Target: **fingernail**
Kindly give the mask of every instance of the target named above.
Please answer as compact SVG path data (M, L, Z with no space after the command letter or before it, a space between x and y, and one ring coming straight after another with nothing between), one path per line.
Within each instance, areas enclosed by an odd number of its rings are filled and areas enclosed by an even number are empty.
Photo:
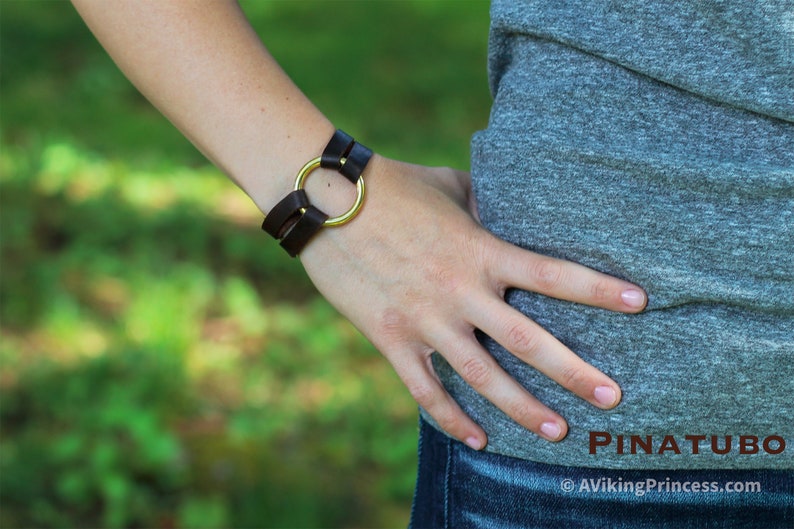
M469 438L465 439L465 443L470 447L475 450L479 450L482 448L482 444L479 439L478 439L474 437L467 437Z
M639 290L633 289L628 289L621 292L621 297L624 303L628 306L632 308L640 308L644 306L645 302L645 294Z
M560 437L561 431L561 427L557 423L551 422L546 422L541 425L540 429L543 434L550 439L555 440Z
M600 386L595 388L594 393L595 400L599 403L604 406L611 406L616 403L617 398L617 394L615 390L611 387L607 386Z

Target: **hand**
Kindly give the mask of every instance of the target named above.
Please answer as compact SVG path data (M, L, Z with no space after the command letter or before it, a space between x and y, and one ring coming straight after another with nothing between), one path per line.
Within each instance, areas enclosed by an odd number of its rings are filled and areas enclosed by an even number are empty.
M574 263L550 258L520 249L491 235L478 223L468 174L444 168L429 168L401 163L375 156L365 174L368 196L359 217L344 227L324 230L301 254L305 268L319 290L368 337L394 367L416 401L450 434L478 450L487 444L486 433L463 412L441 384L432 367L430 356L436 350L471 386L522 426L551 441L561 440L567 434L566 420L534 398L502 369L476 339L474 329L482 330L518 358L602 410L613 407L620 401L621 391L615 382L574 354L545 330L503 301L506 289L514 287L562 299L622 312L638 312L645 306L646 296L640 288Z

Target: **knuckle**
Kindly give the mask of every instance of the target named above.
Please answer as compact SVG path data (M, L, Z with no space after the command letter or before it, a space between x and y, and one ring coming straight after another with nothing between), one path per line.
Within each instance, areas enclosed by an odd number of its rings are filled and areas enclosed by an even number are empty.
M422 383L406 382L406 386L410 394L415 401L424 408L427 409L432 408L433 403L436 401L436 396L434 388L426 384Z
M463 279L458 275L454 266L447 262L440 262L428 268L426 274L427 280L442 292L447 295L455 294L462 287Z
M405 313L401 310L391 308L386 310L380 315L379 328L381 336L393 338L400 337L405 331L408 326L408 319Z
M452 435L457 437L465 422L455 413L451 411L447 411L443 413L437 413L434 418L443 430Z
M539 349L539 336L524 324L520 323L513 323L507 330L506 334L509 346L512 350L528 357L535 356Z
M430 386L421 384L411 385L406 384L411 395L418 404L431 415L441 428L455 437L465 425L465 420L460 411L459 411L444 398L444 394L436 391Z
M581 366L570 366L565 368L560 372L559 381L564 387L574 391L585 387L589 384L590 378L586 369Z
M512 418L516 422L522 425L528 426L534 423L534 416L532 408L527 403L522 400L514 400L506 404L504 410L508 416Z
M534 266L533 274L539 286L542 290L549 291L556 289L562 284L564 274L563 270L563 266L561 262L548 258L544 258L537 261Z
M607 301L611 299L612 288L609 281L605 279L600 279L602 280L598 280L591 285L590 292L592 298L595 302L599 303Z
M482 388L488 385L492 379L493 375L493 369L488 362L480 358L474 357L465 361L462 366L460 375L475 389Z
M490 271L496 268L497 261L503 257L503 250L498 243L502 243L488 232L482 230L478 230L470 234L466 240L466 244L464 248L465 255L472 260L474 269L485 271Z

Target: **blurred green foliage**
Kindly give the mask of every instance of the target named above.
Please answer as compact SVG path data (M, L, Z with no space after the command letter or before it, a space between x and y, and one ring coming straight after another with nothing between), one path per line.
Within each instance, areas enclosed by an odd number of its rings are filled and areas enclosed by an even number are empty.
M415 474L416 408L387 362L313 290L302 269L258 230L259 214L249 200L206 161L131 87L94 40L68 2L0 1L0 369L0 527L214 528L219 527L398 527L406 525ZM242 2L260 36L292 77L339 127L345 128L384 155L421 163L467 167L470 133L486 124L489 97L486 81L487 1L254 1Z

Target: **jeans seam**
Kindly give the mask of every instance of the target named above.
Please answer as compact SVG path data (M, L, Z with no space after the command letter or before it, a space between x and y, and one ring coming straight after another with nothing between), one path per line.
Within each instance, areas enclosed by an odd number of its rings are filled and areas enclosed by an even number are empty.
M445 529L450 529L449 508L449 500L451 480L451 469L453 462L453 455L452 453L454 449L450 439L445 436L446 458L444 485L444 525Z
M419 479L420 477L419 466L422 460L423 447L424 443L424 436L422 436L423 422L420 415L419 426L418 430L419 432L417 446L417 476L415 482L415 491L419 490ZM409 520L413 521L415 516L416 501L412 501ZM411 529L411 524L409 524L409 529Z

